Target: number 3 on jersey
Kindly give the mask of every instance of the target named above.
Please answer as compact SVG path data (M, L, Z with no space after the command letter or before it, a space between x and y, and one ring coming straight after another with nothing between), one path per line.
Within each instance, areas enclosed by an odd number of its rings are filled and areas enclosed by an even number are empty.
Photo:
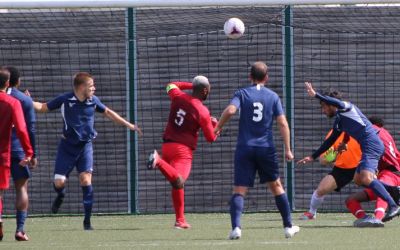
M184 117L186 114L186 112L184 110L180 109L179 109L176 114L176 116L175 123L179 126L181 126L182 125L184 121Z
M253 102L254 109L254 113L253 111L254 117L253 115L252 120L256 122L260 122L261 121L263 117L263 112L262 114L263 108L263 104L259 102L255 102L254 104Z

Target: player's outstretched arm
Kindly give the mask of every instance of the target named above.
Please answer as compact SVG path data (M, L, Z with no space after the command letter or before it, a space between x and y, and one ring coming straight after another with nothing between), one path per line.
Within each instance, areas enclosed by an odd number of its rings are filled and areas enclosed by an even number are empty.
M227 106L221 115L221 116L217 125L214 129L214 133L219 136L225 123L229 121L232 116L236 113L237 109L238 108L234 105L231 104Z
M336 157L338 156L338 152L333 148L335 147L331 147L320 156L319 159L320 164L326 166L334 166L335 160L336 162Z
M35 111L39 113L47 113L49 110L47 106L47 103L42 103L33 101L33 106Z
M311 82L305 82L305 87L307 92L310 97L314 97L316 96L316 92L313 87Z
M103 113L105 117L106 117L117 124L124 126L133 131L134 131L138 132L141 137L142 133L142 132L140 128L136 125L129 122L123 118L118 114L114 111L108 108L106 108L104 113Z
M323 95L315 91L313 87L311 82L305 82L305 87L307 92L310 97L315 97L322 101L323 102L327 103L328 105L332 105L340 109L345 109L346 107L346 103L340 100L329 96Z
M321 154L327 151L334 143L337 140L341 133L342 132L335 129L333 129L332 132L329 137L325 139L325 140L317 150L311 155L313 159L314 159L318 158Z
M323 166L332 166L332 167L335 165L333 164L334 162L335 161L331 162L327 161L325 157L324 155L324 157L320 157L319 159L319 163Z
M297 164L306 164L306 163L314 161L317 158L323 153L327 151L334 143L337 140L341 133L342 132L335 129L333 129L331 134L325 140L321 145L313 154L302 159L298 161L297 160Z
M204 121L202 121L200 125L203 132L205 139L206 137L207 142L214 142L217 138L218 136L214 133L214 129L213 122L212 123L210 116L209 118L205 118Z
M193 84L189 82L170 82L166 87L166 91L170 98L172 99L183 94L185 93L180 90L184 90L191 89L193 88Z
M298 161L297 160L297 164L305 164L309 162L312 162L314 159L313 160L312 156L308 156L304 158Z
M283 140L285 148L285 157L287 161L289 161L293 160L294 157L290 147L290 132L289 128L285 115L280 115L275 119L277 119L277 123Z
M169 88L173 88L174 86L180 89L180 90L184 90L193 89L193 84L190 82L172 82L167 85L167 93L169 89Z
M36 102L32 100L34 110L39 113L45 113L49 111L47 107L47 104L45 103ZM30 90L25 90L25 92L24 92L26 96L32 97L30 92L28 91Z

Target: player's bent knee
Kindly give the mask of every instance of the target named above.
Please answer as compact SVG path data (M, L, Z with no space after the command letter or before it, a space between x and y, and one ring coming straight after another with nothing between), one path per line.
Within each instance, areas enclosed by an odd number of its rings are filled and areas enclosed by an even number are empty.
M235 186L233 190L233 194L238 194L243 196L244 197L246 196L248 189L248 187L242 186Z
M185 180L183 178L179 176L175 181L171 182L172 187L176 189L183 189L184 187Z
M91 185L92 173L90 172L83 172L79 174L79 181L81 186L86 186Z
M323 197L323 196L327 195L335 190L335 188L325 187L323 188L318 188L316 191L317 196L319 197Z
M275 195L279 195L285 192L281 183L279 179L277 180L272 182L268 182L268 186L273 194Z
M171 184L174 189L183 189L184 187L184 185L183 184L179 184L176 182L172 182Z
M54 177L54 181L65 181L66 180L66 176L65 175L55 174Z
M360 184L359 185L363 186L368 187L369 185L373 180L374 179L369 177L371 176L361 176L360 181L359 179Z
M363 185L361 180L361 176L358 175L354 177L353 180L356 185L361 186Z
M87 186L91 185L91 179L81 179L80 182L80 186Z
M355 199L351 196L350 196L346 198L345 201L346 206L354 200Z
M66 176L57 174L55 174L54 179L54 184L57 188L61 188L64 187L65 182L66 180Z

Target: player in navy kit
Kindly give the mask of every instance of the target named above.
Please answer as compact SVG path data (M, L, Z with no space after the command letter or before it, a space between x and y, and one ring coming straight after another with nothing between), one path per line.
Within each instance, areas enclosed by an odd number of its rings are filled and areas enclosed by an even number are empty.
M234 170L234 183L233 194L230 203L230 210L232 230L229 236L230 239L239 239L241 236L241 225L240 220L244 205L244 199L249 187L253 187L256 173L257 171L260 178L260 183L266 183L274 196L276 204L281 214L283 221L285 236L287 238L293 237L299 230L299 226L292 226L290 208L286 193L280 181L278 161L273 141L272 126L274 120L276 119L285 147L285 158L289 161L293 159L293 155L290 146L290 133L289 129L279 96L264 85L268 82L268 69L266 64L262 62L255 62L251 68L250 78L253 85L242 88L236 91L233 98L230 103L223 112L215 131L216 135L220 133L225 123L240 109L239 132L235 155Z
M350 136L354 138L360 145L362 153L362 157L355 174L354 179L355 183L371 189L376 195L386 201L389 207L387 212L383 220L387 221L400 214L400 208L398 205L398 188L384 183L374 177L375 173L377 169L379 160L384 152L384 146L372 124L354 104L342 101L333 97L322 95L315 91L310 82L306 82L305 86L309 96L314 97L320 100L321 107L324 113L329 117L335 117L332 133L312 155L308 156L297 162L303 164L310 162L317 158L324 152L329 149L342 132L346 132ZM391 195L397 200L395 201L391 196Z
M22 108L20 101L10 96L6 92L6 90L9 85L10 72L5 67L0 67L0 136L0 209L0 242L3 238L3 224L2 220L3 202L3 194L9 187L11 156L11 143L12 127L14 126L16 134L19 138L25 154L19 163L19 165L24 166L31 164L31 160L33 155L33 150L31 146Z
M74 76L74 87L73 92L65 93L46 103L42 103L34 102L35 109L39 112L47 112L60 108L64 124L62 137L59 144L56 159L54 175L54 188L57 193L57 196L52 205L52 212L57 213L63 201L65 194L65 182L73 168L76 167L79 174L79 179L83 194L83 203L85 212L84 225L84 230L93 230L90 220L93 202L93 188L91 183L93 167L93 153L92 140L96 137L97 133L94 128L94 122L95 112L101 113L106 117L118 124L124 126L133 131L138 131L141 135L141 130L135 125L125 120L115 112L104 105L94 93L95 89L94 79L91 75L85 72L80 72Z
M28 180L31 176L30 168L36 167L37 161L35 154L31 160L31 166L22 166L18 163L24 158L24 151L14 129L12 135L11 158L11 174L13 179L16 192L16 215L17 227L15 235L15 239L18 241L27 241L29 239L24 229L25 220L26 220L29 202L28 193ZM17 88L20 86L20 73L17 68L10 66L7 68L10 73L10 84L7 93L20 101L22 107L27 128L31 144L35 153L35 126L36 118L34 109L32 99Z

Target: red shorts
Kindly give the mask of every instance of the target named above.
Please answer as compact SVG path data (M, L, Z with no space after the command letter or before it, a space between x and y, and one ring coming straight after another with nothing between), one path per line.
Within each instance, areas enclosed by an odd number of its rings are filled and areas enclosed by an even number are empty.
M4 190L9 188L10 171L10 167L8 167L0 166L0 189Z
M386 184L394 186L400 186L400 176L388 170L383 170L379 172L378 179ZM370 189L364 189L364 191L368 196L369 200L376 200L377 198L376 194Z
M169 143L163 143L162 146L162 159L164 160L174 168L175 168L178 174L185 180L187 179L190 173L192 164L193 154L193 150L185 145L178 143L173 143L167 142Z

